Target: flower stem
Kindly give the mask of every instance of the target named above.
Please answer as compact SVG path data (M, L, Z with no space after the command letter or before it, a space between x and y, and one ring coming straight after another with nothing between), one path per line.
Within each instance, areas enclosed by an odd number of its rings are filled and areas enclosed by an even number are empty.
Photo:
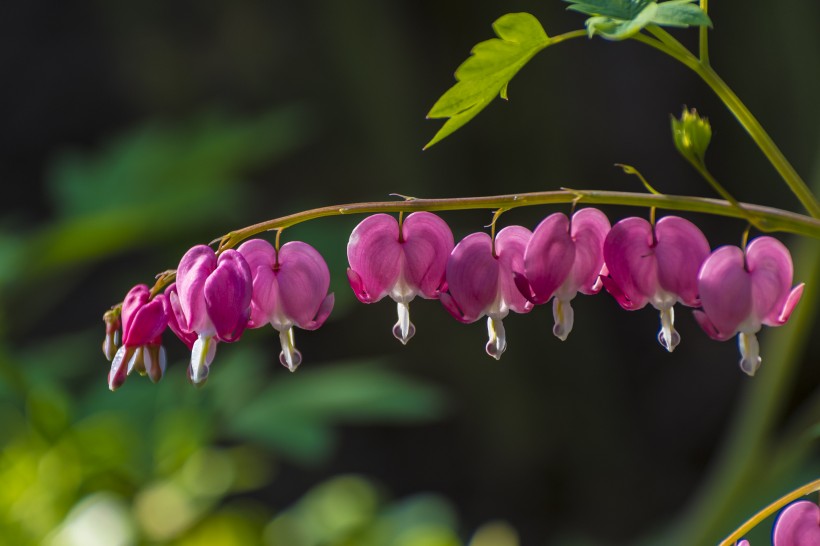
M709 28L706 26L699 26L699 57L702 65L708 67L710 63L709 59L708 42L708 34ZM700 0L700 7L702 11L708 15L708 0Z
M762 230L768 232L788 232L820 239L820 220L796 213L770 207L741 203L741 209L725 200L698 197L597 190L579 190L566 188L561 190L479 197L424 199L354 203L317 208L266 221L231 232L219 239L219 252L233 247L248 238L268 231L286 228L307 221L323 217L382 212L444 211L482 209L502 209L506 211L517 207L570 203L576 200L584 204L624 205L713 214L747 220L750 212L756 217Z

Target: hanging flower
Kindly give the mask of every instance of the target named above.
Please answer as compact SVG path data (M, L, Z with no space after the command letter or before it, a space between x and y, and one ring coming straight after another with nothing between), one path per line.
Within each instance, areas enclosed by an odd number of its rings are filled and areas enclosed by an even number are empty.
M536 227L527 245L524 257L525 273L515 275L516 285L525 297L534 304L543 304L553 298L554 333L560 340L565 340L573 327L574 313L570 303L577 293L596 294L602 286L599 278L604 264L603 243L611 227L607 218L599 209L585 208L576 212L570 221L564 213L556 213L549 216Z
M243 243L237 250L247 260L252 274L253 292L249 327L256 328L269 324L278 331L282 348L279 361L293 373L300 364L303 358L294 345L293 326L308 330L315 330L325 322L333 307L334 295L328 293L330 278L328 267L319 252L306 243L295 241L286 243L278 251L268 242L259 238Z
M670 352L679 344L680 336L674 328L674 304L678 302L691 307L699 306L697 279L700 266L709 254L710 249L707 239L697 227L686 219L674 216L665 216L653 226L643 218L632 217L621 220L612 227L604 242L604 257L608 274L601 277L604 286L625 310L639 310L649 303L660 311L661 327L658 336L659 343Z
M409 317L409 303L418 295L427 299L438 299L444 278L446 262L454 245L452 232L441 218L429 212L411 213L401 224L392 216L383 213L370 216L357 225L351 234L347 249L348 259L350 266L347 272L349 282L357 298L364 303L373 303L388 295L397 303L398 321L393 328L393 335L405 345L414 334L416 330Z
M738 333L738 343L741 354L740 367L748 375L754 375L760 365L759 346L756 334L763 325L778 326L785 324L802 295L803 283L791 289L793 266L789 250L780 242L772 237L764 236L755 239L747 245L745 253L737 246L723 246L714 251L703 264L699 272L698 283L703 309L695 312L695 317L700 325L709 336L717 340L726 340Z
M462 323L472 323L486 315L489 339L486 348L487 354L499 360L507 346L505 332L502 320L512 310L518 313L528 313L534 305L521 294L515 284L514 275L524 273L524 253L532 233L522 226L508 226L499 232L494 241L484 232L474 233L464 238L453 250L447 262L446 271L447 292L441 292L441 301L447 311Z
M207 245L199 245L192 248L183 256L177 269L175 289L169 293L170 304L175 316L176 325L184 336L196 335L198 339L193 343L189 374L191 381L196 385L203 384L207 378L210 366L215 355L217 342L237 342L246 327L249 318L252 289L250 268L241 254L231 248L218 255Z
M816 503L806 500L801 500L791 504L781 511L775 523L772 538L774 546L815 546L820 544L820 508Z
M114 355L108 377L109 388L113 391L120 387L131 372L135 370L142 375L148 375L152 382L160 381L166 367L166 354L161 342L161 337L167 326L168 320L164 304L165 296L160 294L151 299L149 288L143 283L132 288L125 297L118 322L122 324L122 344Z

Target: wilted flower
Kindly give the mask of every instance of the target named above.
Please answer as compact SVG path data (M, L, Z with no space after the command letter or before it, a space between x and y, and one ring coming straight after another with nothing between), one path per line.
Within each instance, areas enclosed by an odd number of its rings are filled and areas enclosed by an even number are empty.
M804 285L800 284L792 289L793 266L789 250L775 238L764 236L755 239L748 244L745 254L738 246L724 246L714 251L702 265L698 279L698 284L703 311L695 311L695 317L700 325L709 336L717 340L726 340L737 334L741 356L740 367L746 374L753 375L760 366L759 345L755 334L761 329L762 325L777 326L785 324L801 297Z
M370 216L357 225L351 234L347 249L347 253L350 266L347 273L350 284L357 298L364 303L373 303L388 295L397 302L398 321L393 328L393 335L404 344L415 334L415 328L409 318L409 304L418 294L427 299L438 299L444 278L447 260L454 246L453 235L446 223L440 217L428 212L417 212L409 215L400 225L394 217L383 213Z
M573 326L574 313L570 303L577 293L596 294L601 288L600 275L604 264L603 243L611 225L603 212L593 208L585 208L576 212L570 221L564 213L556 213L549 216L536 227L527 245L524 257L525 274L515 276L516 284L524 296L533 304L543 304L553 297L554 335L565 341Z
M699 306L697 279L700 266L709 254L709 244L702 232L688 220L674 216L666 216L658 221L654 226L642 218L632 217L621 220L612 227L604 242L604 258L609 274L601 276L604 286L625 310L634 310L642 308L649 302L660 311L661 327L658 337L660 344L671 352L679 343L680 337L674 328L674 304L678 302L691 307Z
M143 375L147 374L153 382L157 382L163 375L166 365L166 355L161 343L161 336L168 324L164 301L165 296L160 294L151 299L149 287L142 284L132 288L125 297L119 319L122 326L122 344L113 357L108 379L109 388L113 391L122 385L127 375L136 370Z
M197 334L197 340L193 343L189 373L191 381L197 385L204 383L215 354L217 341L228 342L237 341L246 327L249 318L252 289L251 273L246 261L237 251L230 249L217 256L211 247L199 245L192 248L183 256L177 269L175 290L169 293L170 303L174 313L177 327L185 335Z
M472 323L487 314L489 340L486 346L487 353L498 360L506 349L506 337L502 319L512 310L519 313L529 312L533 305L521 293L515 285L514 273L523 274L525 248L532 234L528 229L520 226L508 226L499 232L494 241L484 232L474 233L466 237L455 246L447 262L446 271L447 292L441 292L441 303L459 322Z
M325 322L333 307L334 295L328 293L330 274L324 259L312 246L299 241L288 242L277 251L268 241L256 239L243 243L237 250L247 261L252 275L253 293L249 327L256 328L269 324L278 331L282 350L278 360L292 372L300 365L302 358L294 343L293 325L308 330L315 330Z

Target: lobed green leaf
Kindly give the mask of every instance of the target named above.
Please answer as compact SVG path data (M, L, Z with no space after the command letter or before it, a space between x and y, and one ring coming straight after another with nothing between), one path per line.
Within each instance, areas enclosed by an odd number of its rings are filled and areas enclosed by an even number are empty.
M458 67L455 73L457 83L441 96L428 113L427 118L448 118L442 127L424 148L429 147L451 134L471 120L497 96L507 100L507 86L516 73L537 53L550 44L550 39L537 19L529 13L511 13L501 17L493 23L493 29L498 37L479 43L472 49L470 57Z
M565 0L571 4L567 9L590 15L585 23L590 37L597 34L609 40L621 40L629 38L650 24L683 28L691 26L711 26L711 20L699 6L694 4L695 0L670 0L660 3L650 0Z

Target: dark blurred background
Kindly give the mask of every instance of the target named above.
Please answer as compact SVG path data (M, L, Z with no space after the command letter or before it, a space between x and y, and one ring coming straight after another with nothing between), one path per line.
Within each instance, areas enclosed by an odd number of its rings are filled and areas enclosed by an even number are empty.
M347 236L361 217L326 218L297 226L283 236L313 244L329 261L337 306L325 327L296 335L306 362L294 376L277 364L278 342L272 330L248 331L240 344L221 346L209 382L202 390L186 384L184 346L166 334L170 366L160 385L133 376L117 394L107 391L101 315L133 286L176 264L185 249L254 222L329 204L389 199L391 193L425 197L471 196L573 187L641 191L640 183L612 165L634 164L660 192L711 196L706 184L673 149L668 119L687 105L710 119L715 134L707 157L712 171L739 200L801 210L743 130L705 85L683 66L640 44L576 40L543 51L511 82L508 102L496 101L463 129L425 152L422 147L441 125L424 117L475 43L492 37L491 23L506 12L530 11L552 35L583 26L561 1L434 2L94 1L31 1L7 4L0 19L2 215L0 219L0 545L203 544L450 546L713 544L774 498L818 475L820 352L814 319L815 290L807 290L797 323L763 335L763 371L753 380L740 373L736 345L707 340L685 308L677 311L682 344L669 355L655 341L659 318L651 308L627 314L606 294L575 299L576 329L563 344L552 336L549 305L505 320L510 348L499 363L484 355L485 326L456 324L433 300L413 302L417 336L403 348L390 335L396 307L387 301L367 307L356 302L345 278ZM713 66L746 102L802 175L819 187L820 4L806 0L713 3L711 53ZM744 224L690 214L714 245L739 242ZM490 223L489 210L443 214L458 239ZM791 243L800 281L817 281L817 245ZM531 227L557 207L510 211L500 221ZM606 207L611 220L647 211ZM697 30L674 33L695 48Z

